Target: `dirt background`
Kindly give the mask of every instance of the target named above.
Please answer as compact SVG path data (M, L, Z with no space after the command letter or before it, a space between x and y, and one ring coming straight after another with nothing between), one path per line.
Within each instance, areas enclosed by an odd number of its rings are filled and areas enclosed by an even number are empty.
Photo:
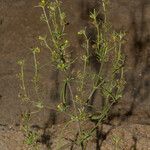
M124 29L128 33L126 38L127 42L123 49L126 56L126 63L125 67L126 73L126 81L127 83L122 101L114 108L110 117L110 124L115 125L120 125L126 122L129 122L135 124L150 125L150 58L150 0L110 0L110 12L109 17L113 25L116 30ZM0 126L12 126L19 125L21 121L21 114L27 109L31 108L28 106L22 106L19 99L18 100L19 85L16 75L18 73L19 69L16 63L20 58L24 57L27 62L26 73L27 79L27 84L30 90L30 80L33 73L31 63L33 62L32 55L29 48L35 47L40 44L37 41L38 36L46 33L47 31L46 25L40 22L40 17L41 11L39 8L33 7L38 5L39 0L0 0ZM89 26L89 20L88 15L91 10L97 6L98 0L63 0L63 7L68 17L68 21L69 25L67 27L68 38L72 43L71 48L74 54L78 54L82 50L80 46L80 41L76 33L85 26ZM59 85L58 83L61 75L50 67L47 67L41 71L43 76L42 79L42 88L45 89L43 95L44 103L53 107L58 101L58 95L53 93L59 89ZM44 109L43 111L35 115L34 119L31 122L31 124L46 128L54 124L60 123L65 120L65 116L60 115L52 109ZM48 50L42 49L41 55L39 59L42 65L48 62ZM31 89L29 93L33 93Z

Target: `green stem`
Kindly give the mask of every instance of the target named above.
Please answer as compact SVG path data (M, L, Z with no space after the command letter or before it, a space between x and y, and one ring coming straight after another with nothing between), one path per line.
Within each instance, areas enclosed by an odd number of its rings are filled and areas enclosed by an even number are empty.
M34 80L34 86L36 94L39 100L38 87L38 63L36 57L36 52L33 52L34 62L34 77L33 82Z
M70 93L71 99L73 104L75 116L78 118L78 113L76 103L75 103L72 89L70 83L67 83ZM80 122L77 118L78 121L77 121L79 133L81 136L82 131Z
M43 11L46 21L50 35L52 36L50 37L53 37L52 32L48 19L45 9L45 7L42 7Z
M109 112L111 108L114 103L113 101L110 105L105 106L105 107L102 111L101 116L97 123L96 124L92 130L91 128L91 130L87 136L83 139L82 138L82 142L91 136L92 136L93 132L95 131L99 124L100 123L102 122L104 118L108 115L108 111Z
M25 99L29 99L28 98L25 85L24 76L24 64L22 64L21 67L21 75L22 89L24 94L23 94L25 98Z
M86 57L85 55L86 58L84 60L83 75L83 77L81 83L81 89L83 89L84 82L86 73L87 63L87 62L89 58L89 40L86 34L84 34L86 42Z
M44 41L45 45L50 51L52 54L52 49L48 44L46 40L46 38Z
M60 23L62 27L62 33L63 33L65 29L65 25L62 21L61 17L60 18ZM58 8L59 15L60 17L62 13L60 7L58 7ZM59 3L58 0L56 0L56 3Z
M90 102L93 95L101 84L103 84L104 80L101 82L100 81L99 77L102 71L103 65L103 63L102 63L99 70L98 77L98 78L95 85L94 85L92 90L88 98L86 103L89 103Z
M105 0L102 0L102 3L104 15L104 22L105 24L107 20L106 9L106 4Z
M52 40L56 48L58 48L58 47L54 38L53 35L50 25L48 19L45 9L45 7L42 7L43 11L46 21L48 28L50 34L52 38Z

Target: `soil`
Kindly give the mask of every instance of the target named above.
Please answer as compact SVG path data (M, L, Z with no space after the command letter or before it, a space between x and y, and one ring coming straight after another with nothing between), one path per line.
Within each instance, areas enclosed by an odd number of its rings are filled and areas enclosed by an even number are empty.
M126 82L127 82L122 100L114 107L109 118L110 120L109 124L103 125L106 131L102 131L104 136L103 138L96 139L88 145L89 150L101 149L104 150L113 150L115 145L114 142L114 136L119 137L120 141L117 146L121 149L128 150L132 149L143 150L150 150L150 79L150 0L110 0L110 9L109 18L116 30L120 30L124 29L127 33L126 44L123 49L126 56L126 62L125 66L126 74ZM46 25L40 21L41 10L34 6L38 5L39 0L0 0L0 81L0 150L27 150L33 148L24 144L24 136L19 127L21 124L23 111L27 110L29 111L33 108L29 105L22 105L18 97L19 89L19 83L16 74L20 71L16 62L23 57L26 61L26 70L27 86L32 90L30 80L33 74L32 67L33 58L30 49L39 45L37 38L47 32ZM62 0L64 9L68 17L67 35L72 43L71 45L72 55L79 54L82 50L80 45L81 41L78 37L76 33L85 26L90 28L88 15L91 10L98 7L98 0ZM41 140L39 140L40 150L48 149L50 146L52 150L56 150L56 141L59 139L58 136L63 124L67 118L64 116L58 113L53 109L44 109L44 110L36 114L30 122L31 126L37 128L41 134ZM59 81L62 76L49 65L41 71L42 75L42 84L44 104L49 105L54 108L59 101L58 94L55 92L60 88ZM49 58L48 51L49 50L43 49L42 50L39 60L41 64L46 64ZM72 132L65 131L69 139L72 138ZM96 65L94 63L92 68L96 69ZM63 143L68 145L68 139ZM87 128L91 126L88 122L87 124ZM34 91L30 90L31 96ZM75 125L67 130L71 130ZM79 149L76 145L75 149ZM64 146L62 150L66 149Z

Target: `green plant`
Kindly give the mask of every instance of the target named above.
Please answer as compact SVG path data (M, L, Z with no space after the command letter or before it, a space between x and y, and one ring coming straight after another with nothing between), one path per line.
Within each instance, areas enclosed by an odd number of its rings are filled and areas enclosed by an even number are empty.
M124 57L121 50L124 40L125 32L118 32L113 30L111 25L107 17L108 5L108 0L102 0L102 4L104 20L99 20L99 12L94 9L90 14L90 18L93 29L95 33L95 40L93 40L87 35L88 29L85 28L78 32L78 35L82 37L84 41L82 45L85 52L79 57L72 58L70 50L69 51L70 41L66 37L65 29L66 25L66 17L65 13L61 9L61 3L59 0L55 0L51 2L45 0L41 0L38 7L42 9L41 21L46 22L48 29L48 34L44 36L39 36L39 39L43 47L43 45L49 50L50 54L51 62L55 67L59 71L63 74L62 87L60 93L60 99L63 101L58 105L57 110L70 116L67 126L71 123L76 122L78 127L78 137L75 142L80 145L82 149L85 149L85 145L86 141L92 137L94 132L99 124L101 124L106 120L113 105L118 102L122 95L125 82L124 77ZM39 73L39 64L37 60L37 56L40 52L39 48L32 49L34 61L34 73L33 82L35 91L37 98L37 102L31 100L28 95L25 85L24 76L24 61L18 61L21 68L21 72L19 76L20 77L22 93L22 100L27 100L35 106L40 110L45 107L42 102L40 97L39 88L40 88L39 81L40 80ZM103 103L101 110L97 110L92 104L94 100L93 97L98 92L101 96L100 100L104 102ZM84 131L81 124L86 121L92 121L96 122L95 126L89 131ZM98 72L93 70L90 64L92 56L94 56L99 65L99 69ZM72 64L80 63L81 68L78 68L78 70L72 71ZM68 99L72 102L72 106L67 103ZM73 112L70 111L70 107L73 107ZM91 39L94 44L91 46Z
M30 128L29 123L31 116L30 118L30 113L26 112L22 115L22 128L21 128L25 135L25 141L24 139L25 144L30 145L36 150L38 150L38 146L36 142L37 142L38 136L38 134Z
M24 77L25 79L24 74L24 62L25 64L24 60L20 60L19 59L18 64L20 67L20 74L19 72L18 77L21 82L20 86L21 92L20 94L19 92L19 96L18 94L19 98L21 98L22 101L26 101L30 99L29 98L27 94L26 85L25 87L25 82Z

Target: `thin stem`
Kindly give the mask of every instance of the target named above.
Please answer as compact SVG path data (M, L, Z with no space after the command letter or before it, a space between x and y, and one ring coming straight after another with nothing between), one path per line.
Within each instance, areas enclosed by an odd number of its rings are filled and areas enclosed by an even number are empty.
M33 52L34 60L35 73L34 77L37 79L38 73L38 67L37 63L36 54L37 53Z
M46 19L46 24L47 22L48 29L50 33L51 37L53 37L52 32L48 19L45 9L45 7L42 7L44 15Z
M106 4L105 0L102 0L102 3L104 15L104 22L105 24L107 20L106 9Z
M44 41L45 45L50 51L52 54L52 49L48 44L46 40L46 38Z
M62 89L62 95L61 93L63 103L66 104L66 91L67 85L67 81L65 81L65 82Z
M45 9L45 7L42 7L43 11L46 21L48 28L50 34L52 38L52 40L56 48L58 48L58 47L54 38L53 35L50 25L48 19Z
M85 76L87 64L86 60L84 60L83 75L81 82L81 90L83 90L83 88Z
M62 27L62 34L64 32L65 28L65 24L62 22L61 15L62 14L61 9L62 8L58 7L58 10L60 18L60 23ZM56 0L56 3L59 3L58 0Z
M22 89L25 91L26 91L24 79L24 66L22 64L21 68L21 72L22 80ZM25 93L26 93L27 92L25 92Z
M35 69L34 73L34 77L33 82L34 80L34 86L36 94L38 95L38 89L37 85L38 79L38 66L36 56L36 52L33 52L34 62L34 71Z
M96 124L93 129L91 129L88 135L83 139L82 138L82 142L91 136L92 136L93 132L95 131L99 124L100 123L102 122L105 117L106 117L112 106L115 102L110 103L112 104L106 106L102 111L101 116L97 123Z
M86 41L86 54L88 58L89 56L89 40L86 34L87 33L84 34Z
M87 100L87 102L88 104L91 99L93 95L101 84L103 84L104 80L101 82L100 81L99 77L102 71L103 63L102 63L99 70L98 77L96 84L94 85L92 90Z
M23 94L26 101L28 98L25 85L24 76L24 64L22 64L21 67L21 75L22 89L24 94Z
M99 50L100 46L100 31L98 23L96 24L97 34L98 34L97 37L97 50Z
M72 89L70 83L67 83L70 93L72 102L73 104L75 116L78 117L77 108L76 103L75 103L73 94ZM78 129L80 134L82 133L81 125L79 120L77 121L78 125Z
M84 60L83 73L83 77L81 81L81 89L83 89L84 82L86 73L87 64L89 57L89 40L85 32L84 35L86 42L86 54Z
M55 32L58 32L58 26L56 18L56 13L54 11L54 24Z

